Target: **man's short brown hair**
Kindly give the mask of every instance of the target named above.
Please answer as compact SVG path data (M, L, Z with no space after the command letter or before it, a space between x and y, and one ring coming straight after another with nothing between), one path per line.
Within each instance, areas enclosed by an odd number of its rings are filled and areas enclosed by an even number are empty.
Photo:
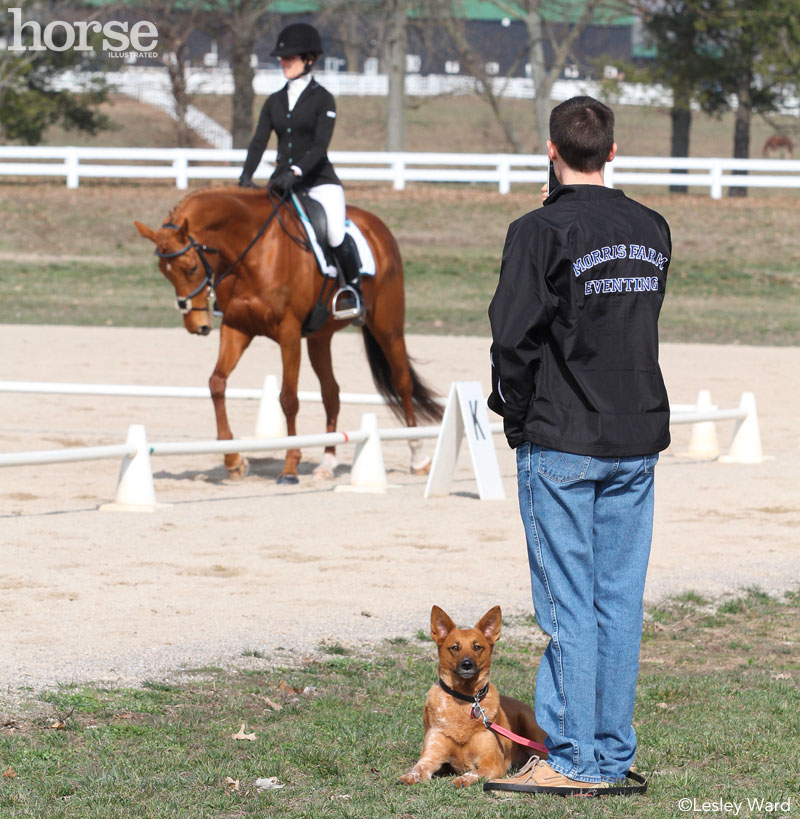
M570 168L576 171L586 173L600 170L607 160L614 143L614 113L608 106L589 96L576 96L565 101L554 108L550 116L550 139L555 145L561 157Z

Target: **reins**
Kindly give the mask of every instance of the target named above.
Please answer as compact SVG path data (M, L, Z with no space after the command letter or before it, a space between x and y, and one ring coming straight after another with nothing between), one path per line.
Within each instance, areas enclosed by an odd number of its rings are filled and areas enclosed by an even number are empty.
M277 215L278 221L284 231L288 233L281 219L279 211L281 207L287 200L289 191L284 191L278 198L273 198L272 188L268 188L268 195L273 206L273 210L267 218L251 241L234 262L230 264L227 268L216 281L214 285L216 287L225 278L232 273L237 264L242 260L262 236Z

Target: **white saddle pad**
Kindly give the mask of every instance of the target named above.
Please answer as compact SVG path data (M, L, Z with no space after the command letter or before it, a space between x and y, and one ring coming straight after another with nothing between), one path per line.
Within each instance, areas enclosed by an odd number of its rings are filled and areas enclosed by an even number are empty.
M362 276L374 276L376 272L376 263L371 248L357 225L348 218L345 223L345 231L352 236L356 244L361 262L360 272ZM338 275L337 267L328 263L318 241L312 225L303 209L299 206L298 211L308 239L323 275L334 278Z

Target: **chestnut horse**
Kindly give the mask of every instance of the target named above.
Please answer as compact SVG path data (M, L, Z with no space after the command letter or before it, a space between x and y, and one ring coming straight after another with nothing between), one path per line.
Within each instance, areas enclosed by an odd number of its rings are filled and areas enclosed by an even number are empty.
M765 158L774 153L782 157L785 153L790 159L793 155L793 143L789 136L782 134L772 134L765 142L762 150L762 154Z
M304 323L319 301L329 302L335 287L323 289L324 279L302 233L292 205L267 189L207 188L189 194L172 210L166 223L157 231L135 221L140 234L155 243L161 272L173 285L187 331L206 336L211 330L214 297L222 313L218 360L209 381L219 440L233 439L224 403L227 379L254 336L267 336L280 344L283 371L280 399L290 437L296 434L296 418L299 408L297 391ZM397 243L385 224L375 214L348 206L347 214L359 227L375 256L376 276L362 278L366 317L362 331L373 380L391 408L409 426L416 426L418 417L439 421L443 412L432 391L420 380L411 365L405 346L403 267ZM320 382L328 432L335 432L340 405L339 388L332 369L331 336L351 322L328 317L321 327L307 336L308 357ZM296 484L300 449L289 449L278 481ZM239 478L247 475L247 460L238 453L224 455L229 476ZM410 441L412 471L425 473L431 461L422 455L420 441ZM331 478L336 463L334 447L328 447L315 473Z

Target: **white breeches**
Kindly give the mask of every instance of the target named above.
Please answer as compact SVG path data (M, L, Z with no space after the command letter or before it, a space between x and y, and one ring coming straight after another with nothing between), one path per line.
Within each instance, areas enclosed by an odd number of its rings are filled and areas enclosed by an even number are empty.
M335 184L322 184L308 188L308 195L321 204L325 210L327 221L327 237L331 247L338 247L345 239L345 200L343 186Z

